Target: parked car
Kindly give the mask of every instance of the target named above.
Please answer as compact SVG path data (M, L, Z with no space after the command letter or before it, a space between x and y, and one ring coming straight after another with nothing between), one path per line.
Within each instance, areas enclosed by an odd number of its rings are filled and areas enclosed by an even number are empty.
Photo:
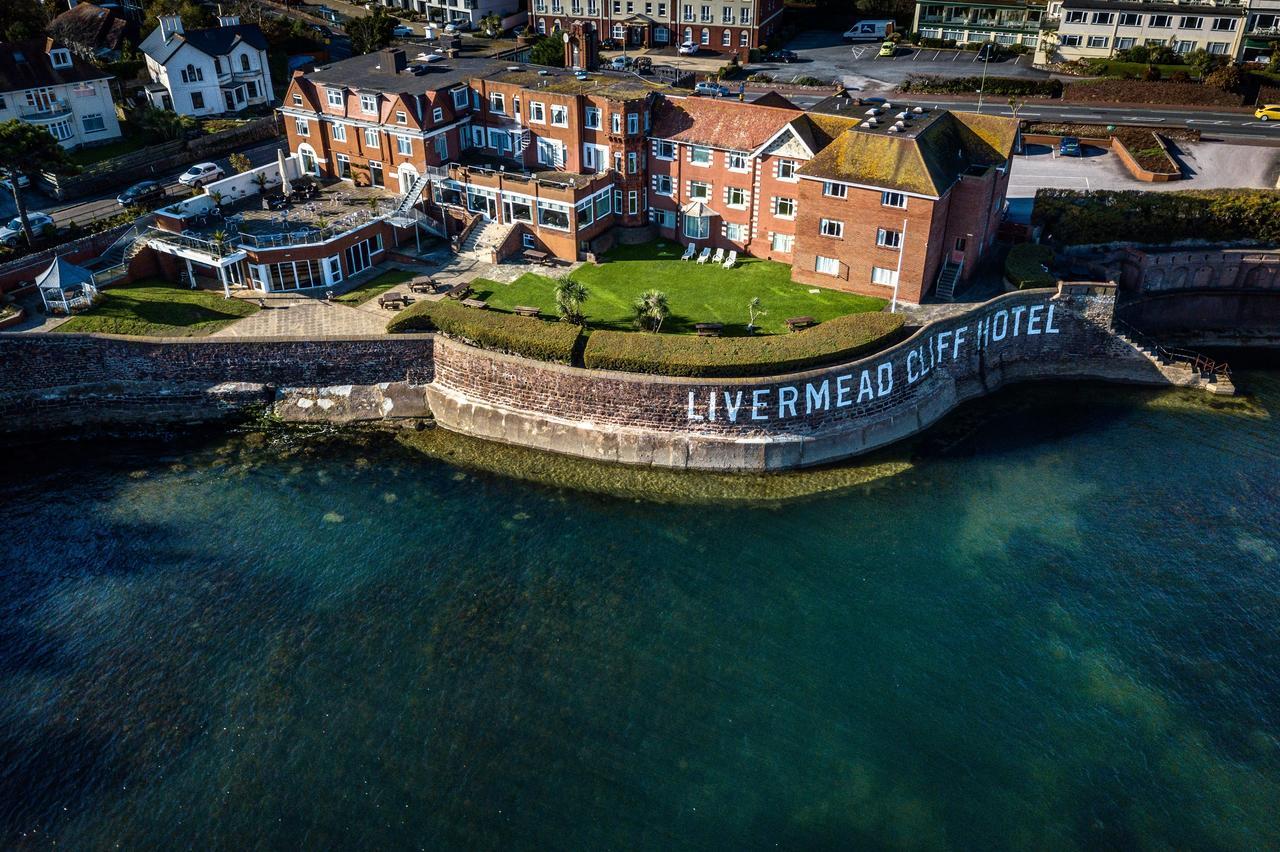
M783 49L772 52L766 55L766 61L773 62L787 63L787 64L799 61L799 56L795 52Z
M324 25L311 23L306 25L308 29L322 36L326 43L333 38L334 34L332 30Z
M699 46L691 41L686 41L679 45L677 49L678 54L683 55L696 55L699 51Z
M1061 139L1059 146L1059 156L1074 156L1078 157L1083 156L1083 147L1078 137L1066 136Z
M6 226L0 229L0 243L8 247L16 247L23 238L22 231L22 224L20 218L15 216ZM45 213L32 212L28 214L28 222L34 235L42 235L45 231L55 228L53 219Z
M857 23L843 34L843 38L848 41L869 41L884 40L894 32L894 22L890 20L866 20Z
M575 78L580 81L585 81L590 79L590 76L588 72L584 70L578 70L574 72Z
M642 56L634 60L632 70L640 74L644 74L651 73L652 69L652 59L646 56Z
M630 68L632 64L632 61L630 57L623 55L612 58L610 65L611 68L616 71L624 71Z
M225 176L224 170L215 163L207 162L193 165L177 179L180 184L194 188L198 188L215 180L220 179Z
M1262 121L1267 121L1273 119L1280 120L1280 104L1269 104L1259 107L1255 112L1254 117Z
M401 24L394 27L392 31L392 35L399 38L410 38L416 35L415 31L411 27L404 24Z
M998 61L1003 58L1003 53L1001 47L997 43L989 42L982 45L979 49L977 55L976 60L985 62Z
M465 19L449 22L445 27L444 31L449 34L465 32L471 28L469 21Z
M881 46L878 52L878 56L883 57L893 57L896 50L896 46L894 42L890 41L884 41Z
M164 198L166 194L164 186L155 180L144 180L129 187L117 197L117 203L124 207L148 204Z
M2 192L7 196L12 196L13 191L12 174L4 173L7 175L4 179L0 179L0 192ZM18 174L17 179L18 187L24 189L30 186L30 178L25 174Z
M711 81L703 81L697 83L694 88L695 94L716 97L725 97L730 95L730 91L727 87Z

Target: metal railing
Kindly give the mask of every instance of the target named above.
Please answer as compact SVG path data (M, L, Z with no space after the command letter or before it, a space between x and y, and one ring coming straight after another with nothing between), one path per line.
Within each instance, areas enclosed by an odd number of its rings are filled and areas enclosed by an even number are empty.
M1231 369L1226 361L1214 359L1196 351L1163 345L1137 329L1121 320L1113 318L1113 329L1149 351L1161 362L1173 362L1186 364L1196 373L1203 378L1211 380L1221 377L1231 380L1232 376Z
M240 241L243 235L237 234L229 234L225 240L217 240L194 237L182 233L172 232L157 228L151 228L146 235L146 240L160 242L174 247L191 249L218 258L222 258L235 253L241 250Z

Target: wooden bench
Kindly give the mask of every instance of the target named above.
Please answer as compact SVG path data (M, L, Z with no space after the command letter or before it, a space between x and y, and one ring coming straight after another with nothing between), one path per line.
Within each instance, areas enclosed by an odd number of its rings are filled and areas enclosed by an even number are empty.
M451 299L465 299L471 294L471 286L467 283L459 283L449 288L445 293L445 297Z
M547 264L549 259L548 253L532 249L525 249L521 254L527 261L539 264Z
M480 310L487 309L487 303L479 299L468 298L462 300L461 304L469 308L482 309Z
M389 293L379 296L379 306L385 308L402 308L407 305L408 301L406 295L395 293Z
M703 323L696 323L695 328L698 337L721 337L723 329L723 324L714 322L707 322Z
M518 305L513 308L513 311L516 315L528 317L536 317L540 316L540 309L536 307Z
M805 329L816 325L816 321L810 316L800 316L786 319L785 322L789 330L793 332Z
M434 293L436 286L434 281L428 276L420 276L412 280L409 285L410 292L418 293Z

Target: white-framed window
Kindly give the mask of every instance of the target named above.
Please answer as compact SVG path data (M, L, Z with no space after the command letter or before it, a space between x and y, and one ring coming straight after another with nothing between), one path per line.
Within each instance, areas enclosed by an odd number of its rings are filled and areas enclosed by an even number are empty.
M1206 50L1209 54L1216 55L1223 55L1228 52L1229 44L1225 42L1210 42L1206 44Z
M660 174L654 176L653 184L655 192L660 195L667 196L673 195L673 182L670 175Z
M1087 20L1087 12L1082 10L1069 10L1064 13L1064 23L1085 23Z
M600 129L600 109L597 107L589 106L585 108L584 121L584 126L588 129Z
M490 92L489 98L490 111L501 114L505 114L505 99L503 93L499 92Z
M726 206L733 208L745 208L747 205L747 195L745 189L741 187L728 187L726 190Z
M305 137L309 137L309 123L307 119L296 117L295 120L295 128L297 136Z
M550 116L552 126L563 127L568 127L568 112L567 107L563 105L553 104L550 108Z
M437 157L440 162L445 162L448 158L448 137L444 134L439 134L433 138L433 144ZM465 139L465 135L461 138Z
M336 107L342 107L344 102L342 90L334 88L328 88L326 91L327 102L329 106Z
M1184 29L1201 29L1203 24L1203 18L1196 16L1180 16L1179 28Z
M793 249L794 235L786 234L774 233L771 238L771 250L777 252L790 253Z
M433 109L433 122L438 123L444 121L444 113L443 108L437 107Z
M901 232L889 229L879 228L877 231L877 237L876 242L878 246L896 250L900 249L901 245Z
M689 198L695 200L711 200L711 184L707 182L697 181L690 181Z
M830 181L824 181L823 186L823 195L827 197L840 198L847 198L847 185Z
M366 147L376 148L379 147L379 134L377 128L364 128L364 143Z
M465 109L468 105L468 88L464 86L450 90L455 109Z
M702 28L700 36L700 44L705 46L710 44L710 29Z
M1172 16L1165 14L1157 14L1148 16L1148 27L1157 29L1162 28L1170 28L1172 25Z
M501 152L505 152L512 149L511 138L507 131L493 128L488 128L489 146Z
M840 271L840 263L838 259L819 255L815 257L815 271L824 274L838 276Z
M537 155L539 163L554 167L564 165L563 145L555 139L538 138L537 145Z
M69 119L63 119L48 126L48 132L60 141L66 141L72 138L74 134L74 130Z
M907 206L907 198L905 194L899 192L887 191L882 192L881 203L884 206L905 209Z
M823 218L820 222L820 234L824 236L836 238L842 238L844 224L842 221Z
M661 228L668 229L674 229L676 224L674 211L657 209L655 207L652 211L653 218L656 225Z
M777 160L777 169L776 173L779 180L792 181L799 180L796 176L797 161L787 159Z
M335 154L337 173L338 178L350 180L352 178L350 163L350 159L348 155L341 153Z
M1212 30L1222 32L1232 32L1236 30L1238 23L1238 19L1232 18L1215 18L1213 21Z
M1081 45L1083 38L1079 35L1062 35L1060 38L1060 45L1068 47L1077 47Z
M1141 26L1142 15L1137 13L1121 13L1119 17L1119 26L1130 27L1137 27Z
M401 136L397 138L397 153L404 156L411 156L413 152L412 139Z
M783 197L774 198L774 215L780 218L787 219L794 219L796 204L795 199Z
M537 205L537 221L539 226L559 230L569 230L570 224L569 216L570 206L539 201Z
M712 163L712 152L710 148L699 146L692 146L690 150L690 162L695 165L702 166L710 166Z
M1087 46L1092 49L1105 49L1109 43L1109 37L1105 36L1088 36Z
M672 162L675 158L675 147L674 143L668 140L656 140L654 144L654 156L658 159Z
M628 213L635 216L639 211L639 192L634 190L628 191Z
M56 48L49 51L50 61L53 68L69 68L72 64L72 60L70 52L64 48Z
M749 30L741 30L739 38L739 47L749 47ZM741 10L744 19L741 23L746 24L750 16L750 12L745 8Z
M341 142L347 142L347 127L344 123L336 122L332 126L332 137L334 141Z
M627 133L630 135L635 135L639 133L640 123L638 113L628 113L626 117L627 127Z
M85 133L95 133L105 130L105 122L102 114L96 113L84 115L81 120L82 122L82 128Z
M722 47L730 47L731 45L732 32L728 29L724 29L722 32ZM726 7L724 10L729 18L729 19L726 23L732 23L732 9Z
M528 121L532 123L545 123L545 105L540 102L535 102L531 101L528 105Z
M627 173L633 175L638 173L638 156L636 152L627 152Z
M725 227L725 238L733 242L740 243L746 241L747 225L740 223L727 223Z
M1122 37L1115 40L1115 47L1118 51L1125 50L1133 47L1136 42L1136 39L1131 37Z
M373 94L361 94L360 99L361 112L368 114L377 114L377 96Z
M871 275L871 283L886 286L893 286L897 283L898 277L898 272L893 269L878 267L873 267Z
M303 102L303 99L301 95L297 93L292 95L292 101L295 106L302 106Z
M740 152L729 152L726 157L727 167L732 171L744 172L748 170L748 163L747 154Z
M1114 14L1110 12L1093 12L1091 22L1094 25L1111 25L1114 19Z
M683 231L685 236L690 239L707 239L710 232L710 217L704 217L684 216Z
M407 125L407 114L403 111L397 111L395 115L396 123L400 125Z
M615 113L611 113L611 132L619 135L622 131L622 114L614 112Z

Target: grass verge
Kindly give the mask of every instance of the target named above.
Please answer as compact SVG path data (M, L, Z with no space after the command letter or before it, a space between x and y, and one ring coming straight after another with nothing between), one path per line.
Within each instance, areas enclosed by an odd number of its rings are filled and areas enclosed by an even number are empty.
M209 291L185 289L166 282L145 281L103 290L97 304L56 327L56 332L103 333L137 336L168 337L208 335L258 311L259 306L245 300L224 298L222 294Z

